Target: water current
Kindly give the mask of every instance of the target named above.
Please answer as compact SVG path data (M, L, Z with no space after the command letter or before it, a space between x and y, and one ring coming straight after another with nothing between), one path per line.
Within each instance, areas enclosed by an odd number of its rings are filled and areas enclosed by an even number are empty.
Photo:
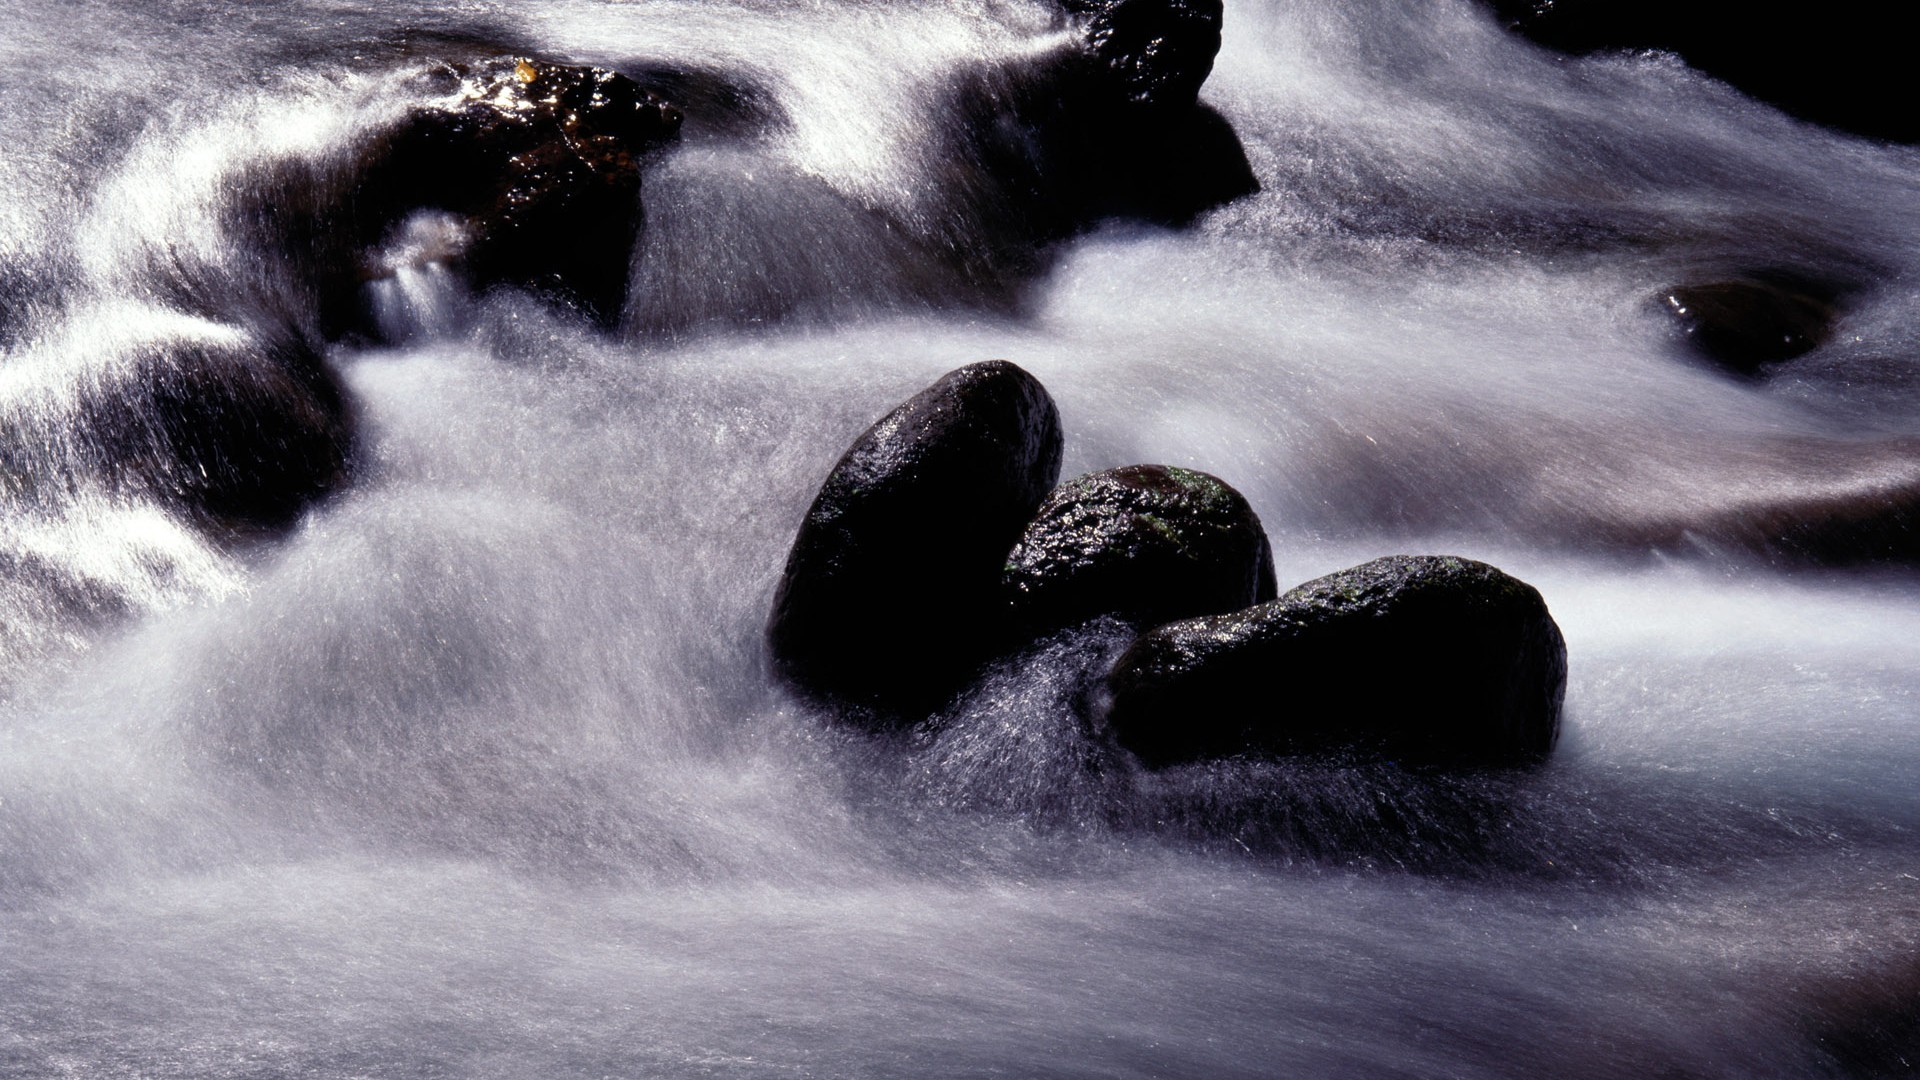
M1559 58L1509 34L1478 4L1228 0L1222 50L1202 97L1235 128L1262 189L1177 228L1113 220L1053 249L1011 292L966 289L921 235L971 243L996 181L955 159L954 73L1012 65L1060 44L1059 17L1026 0L610 0L203 3L15 0L0 17L0 426L0 1076L109 1078L694 1077L1803 1077L1904 1075L1920 1050L1920 579L1899 566L1807 567L1743 541L1742 522L1920 484L1920 156L1796 122L1658 53ZM1096 758L1067 701L1112 642L1083 636L987 678L933 729L876 742L789 696L769 675L762 628L795 528L828 468L869 422L951 368L999 356L1033 371L1059 402L1069 475L1142 461L1206 469L1243 491L1270 532L1282 587L1393 551L1480 557L1538 586L1567 636L1570 673L1561 743L1545 767L1519 775L1408 776L1387 765L1234 761L1145 773ZM311 287L228 215L264 171L343 158L406 105L401 88L439 50L479 46L627 70L695 70L728 90L687 95L684 136L645 167L643 229L626 313L611 330L519 289L473 296L416 259L367 291L387 339L328 347L358 424L352 482L280 535L235 542L102 478L113 466L76 434L152 347L246 342L257 325L176 302L175 277L231 285L230 312ZM1689 355L1657 301L1662 289L1760 265L1847 283L1834 337L1766 380L1736 379Z

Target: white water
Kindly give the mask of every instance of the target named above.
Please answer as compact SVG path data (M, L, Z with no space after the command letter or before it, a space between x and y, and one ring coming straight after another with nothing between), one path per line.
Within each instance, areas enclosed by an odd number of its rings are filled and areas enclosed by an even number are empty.
M1069 247L1015 315L968 303L866 209L926 231L958 197L942 185L940 75L965 58L1000 63L1050 44L1038 8L956 0L935 5L665 3L266 7L16 5L0 23L0 272L0 411L9 425L0 545L0 1077L1203 1076L1841 1076L1896 1074L1915 1058L1920 584L1908 570L1787 571L1709 541L1643 542L1728 513L1914 475L1915 363L1920 156L1803 127L1657 56L1555 61L1462 2L1403 9L1229 0L1225 49L1203 96L1233 121L1265 190L1179 234L1115 224ZM1062 701L1098 642L990 679L935 741L876 748L790 701L768 680L759 634L793 530L826 469L866 423L949 368L998 355L1034 371L1060 402L1070 474L1139 461L1201 467L1242 489L1270 529L1283 585L1396 550L1484 557L1540 587L1567 635L1571 672L1562 745L1538 775L1426 782L1388 772L1250 764L1148 776L1090 768ZM272 263L219 231L221 198L258 162L333 154L394 110L397 23L628 66L679 60L736 79L769 126L690 115L683 151L653 165L629 332L607 336L521 296L464 302L411 266L392 285L433 297L391 309L407 344L332 354L361 410L357 484L278 542L223 550L149 505L101 493L65 424L76 393L111 377L129 344L236 332L173 312L150 282L157 253L287 288ZM1751 265L1798 266L1870 282L1829 344L1771 381L1739 384L1682 357L1648 299L1676 281Z

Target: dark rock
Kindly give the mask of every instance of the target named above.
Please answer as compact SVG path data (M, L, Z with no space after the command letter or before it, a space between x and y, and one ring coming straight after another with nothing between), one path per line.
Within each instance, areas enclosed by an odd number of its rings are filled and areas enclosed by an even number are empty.
M1032 216L1033 234L1042 240L1068 237L1107 219L1136 220L1169 227L1186 227L1207 211L1260 190L1237 134L1221 114L1204 104L1145 116L1094 105L1074 109L1071 95L1059 95L1029 112L1039 136L1019 145L1027 159L1006 162L1011 177L1029 170L1036 180L1023 190L1039 213Z
M1920 112L1911 108L1911 82L1907 67L1908 40L1900 7L1862 0L1783 10L1762 10L1740 0L1693 0L1679 4L1655 0L1491 0L1491 6L1511 27L1542 46L1578 55L1607 50L1659 50L1677 53L1691 66L1804 119L1876 138L1912 143L1920 138Z
M1221 45L1222 3L1218 0L1064 0L1063 6L1081 21L1084 47L1120 95L1131 104L1158 109L1185 109L1193 106Z
M878 727L936 707L962 684L1000 640L999 576L1008 551L1058 476L1063 442L1057 409L1039 381L1010 362L990 361L957 369L888 414L860 436L830 473L799 529L775 601L767 636L776 670L804 694L871 707Z
M446 211L466 219L464 247L439 254L462 269L477 288L506 283L546 293L578 306L604 324L617 319L625 297L629 262L641 220L639 164L645 153L674 139L682 119L679 111L631 79L612 71L519 58L500 58L472 64L447 64L429 78L421 93L430 98L363 153L349 201L347 231L364 260L354 270L355 280L387 272L364 254L380 247L411 213L423 210ZM358 289L336 300L329 326L353 325Z
M1798 985L1797 1023L1809 1052L1807 1073L1841 1077L1896 1077L1913 1071L1912 1061L1920 1054L1920 1010L1914 1007L1920 999L1920 962L1898 952L1859 969L1828 975L1811 985Z
M1732 280L1676 287L1661 295L1661 303L1681 328L1688 343L1701 355L1741 375L1757 375L1764 366L1796 357L1814 349L1828 339L1835 314L1833 294L1813 285L1772 283L1755 280Z
M1012 291L1045 268L1048 245L1072 237L1107 219L1128 219L1175 227L1187 226L1204 212L1260 189L1243 147L1228 121L1195 98L1218 46L1218 5L1136 0L1088 2L1072 3L1082 35L1067 46L1020 61L979 67L956 74L949 103L951 143L944 153L942 234L927 238L933 249L959 253L964 275L985 291ZM1165 23L1157 37L1148 30L1157 16Z
M1205 473L1156 465L1135 465L1087 475L1067 482L1050 494L1007 558L1003 583L1018 624L1038 635L1108 614L1144 625L1228 612L1273 599L1277 591L1270 547L1261 523L1244 498L1227 484Z
M1270 602L1237 613L1175 623L1149 633L1128 650L1108 676L1110 728L1116 740L1152 767L1244 752L1352 751L1415 763L1508 764L1536 759L1549 752L1556 738L1566 676L1564 641L1537 590L1488 565L1456 557L1390 556L1307 583Z
M82 406L83 425L95 432L103 463L126 487L147 492L218 531L241 535L286 528L312 503L344 485L349 476L355 431L350 403L338 380L311 346L289 335L272 341L225 344L202 342L157 344L142 347L117 367L121 376Z
M1244 149L1230 123L1213 108L1200 104L1180 114L1176 122L1125 137L1117 130L1107 131L1104 146L1123 149L1124 165L1110 155L1093 167L1100 169L1114 168L1111 191L1094 202L1102 216L1125 215L1164 225L1182 227L1192 224L1202 213L1261 190Z

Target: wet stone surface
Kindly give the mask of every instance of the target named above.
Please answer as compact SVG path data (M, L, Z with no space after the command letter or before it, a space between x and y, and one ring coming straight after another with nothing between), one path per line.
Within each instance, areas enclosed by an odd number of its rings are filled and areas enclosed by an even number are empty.
M1747 376L1760 375L1766 367L1808 353L1829 339L1836 314L1834 295L1818 286L1806 283L1776 283L1759 280L1730 280L1673 287L1661 296L1661 302L1694 353L1730 371Z
M363 155L351 212L362 252L375 248L414 211L441 210L464 217L465 249L450 253L477 289L504 283L536 289L578 306L604 324L616 320L624 299L631 253L640 223L640 161L647 152L676 138L682 119L680 111L623 74L602 69L507 57L469 64L445 64L426 77L428 100ZM378 274L380 268L362 264L359 275Z
M1193 106L1221 45L1222 4L1217 0L1064 0L1066 9L1085 20L1085 45L1132 104L1156 108L1187 108Z
M858 438L828 476L798 531L775 601L767 638L777 672L803 694L868 707L875 727L918 719L961 687L1004 638L1005 615L996 586L1007 552L1058 477L1064 443L1057 408L1039 381L1013 363L992 360L958 369L890 412Z
M1051 493L1008 556L1002 583L1017 623L1033 634L1044 633L1107 614L1147 626L1189 617L1223 613L1275 598L1277 590L1270 547L1261 523L1243 496L1218 478L1193 470L1157 465L1133 465L1077 477Z
M1121 657L1107 678L1112 703L1106 720L1116 740L1150 766L1245 753L1331 752L1420 763L1496 765L1535 761L1550 751L1556 739L1566 678L1565 642L1537 590L1487 564L1450 556L1390 556L1308 582L1269 602L1236 613L1170 624L1144 636Z

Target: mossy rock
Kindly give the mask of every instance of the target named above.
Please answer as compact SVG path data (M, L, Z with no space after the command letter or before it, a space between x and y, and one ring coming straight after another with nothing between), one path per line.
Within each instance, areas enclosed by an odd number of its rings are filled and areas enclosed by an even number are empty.
M1109 614L1147 627L1184 618L1228 612L1275 598L1276 583L1270 546L1261 523L1243 496L1218 478L1202 472L1158 465L1134 465L1086 475L1067 482L1050 494L1009 554L1002 583L1017 623L1035 636Z

